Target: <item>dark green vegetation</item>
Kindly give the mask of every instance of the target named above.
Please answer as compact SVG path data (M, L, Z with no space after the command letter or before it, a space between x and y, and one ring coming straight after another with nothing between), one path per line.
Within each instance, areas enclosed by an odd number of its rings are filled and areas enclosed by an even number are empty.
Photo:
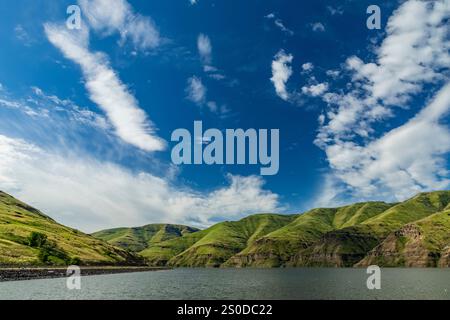
M89 235L59 224L44 214L0 191L0 265L62 265L73 264L96 265L138 264L144 261L151 266L188 267L292 267L315 266L343 267L376 265L385 266L434 267L450 267L450 190L420 194L402 203L367 202L354 204L338 208L319 208L297 215L261 214L249 216L239 221L218 223L204 230L178 225L157 224L136 228L121 228L102 231Z
M0 265L5 266L21 265L25 266L34 265L59 265L78 264L89 265L142 264L142 258L137 255L71 228L59 224L49 217L37 210L0 191Z
M159 266L188 267L290 267L313 266L346 267L376 264L381 266L450 267L450 191L423 193L401 203L368 202L354 204L338 208L326 208L314 209L299 215L285 215L267 214L253 215L236 222L223 222L201 231L178 232L165 241L163 237L134 237L135 234L145 233L141 228L108 230L94 234L102 239L127 249L136 244L137 251L144 257L150 265Z

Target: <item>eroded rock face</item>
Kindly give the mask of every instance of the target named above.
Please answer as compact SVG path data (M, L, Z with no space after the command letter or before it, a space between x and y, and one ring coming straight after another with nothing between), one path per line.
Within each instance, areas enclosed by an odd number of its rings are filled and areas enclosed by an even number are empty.
M261 238L256 241L252 247L248 251L240 253L230 258L223 266L228 267L282 267L289 266L289 261L296 252L304 249L311 245L311 243L301 241L297 242L289 242L279 239Z
M351 267L356 263L365 257L366 254L378 244L381 240L375 236L357 231L355 228L346 228L348 229L339 230L328 233L323 236L320 241L308 248L300 251L290 260L289 265L296 267L310 266L331 267Z
M279 256L273 253L268 252L266 253L257 253L237 255L229 259L222 267L235 267L239 268L248 267L278 267L283 266L284 262L280 258Z
M446 268L450 267L450 245L448 246L442 250L441 257L438 264L439 267Z
M389 234L386 239L367 254L368 255L355 266L381 265L389 267L403 266L408 267L436 267L441 253L430 251L424 244L423 237L420 228L414 224L409 224L396 231Z

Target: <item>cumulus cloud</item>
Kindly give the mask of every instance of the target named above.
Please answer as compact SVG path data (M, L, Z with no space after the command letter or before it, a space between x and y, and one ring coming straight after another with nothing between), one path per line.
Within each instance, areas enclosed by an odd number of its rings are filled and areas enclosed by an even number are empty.
M0 188L41 209L62 223L90 232L100 229L121 226L133 226L151 223L181 223L203 227L207 226L219 219L238 219L248 214L263 212L273 212L279 209L278 196L264 188L264 181L259 177L228 176L228 185L206 193L202 193L182 186L178 188L170 181L145 172L134 172L115 164L90 158L43 150L27 142L0 135Z
M117 135L124 141L146 151L159 151L165 149L165 142L157 136L153 125L144 111L140 108L137 100L129 91L127 87L120 80L115 72L110 66L107 58L104 54L97 52L91 52L89 49L89 32L85 27L81 30L71 31L67 30L63 25L45 24L45 32L49 41L62 52L65 57L78 64L81 68L84 75L86 88L90 95L90 99L96 103L106 114L109 120L114 127Z
M185 90L187 94L187 98L198 105L202 105L204 104L206 100L207 89L203 84L201 79L195 76L193 76L189 78L187 82L187 86Z
M302 66L302 70L306 72L312 71L314 68L314 67L313 63L309 62L308 63L304 63Z
M290 65L293 60L293 55L289 54L286 54L284 50L280 50L275 56L272 65L272 78L270 79L274 86L277 94L280 98L287 101L289 98L289 94L286 88L286 84L289 79L293 73L292 68Z
M129 3L125 0L78 0L79 4L82 9L83 15L86 17L89 24L95 31L105 35L110 35L114 33L119 33L121 37L121 44L128 40L132 42L135 48L143 50L151 49L156 47L160 44L161 40L159 32L156 26L151 18L143 16L135 12Z
M322 96L328 89L328 84L326 83L319 83L319 84L307 86L302 87L302 92L305 94L315 97Z
M346 66L353 74L353 81L355 85L347 94L330 94L325 97L328 103L338 105L337 109L329 112L329 125L323 130L326 135L340 136L356 129L361 132L367 132L371 122L377 121L392 114L391 107L406 106L412 96L420 92L425 84L435 84L447 78L450 65L450 42L447 35L448 31L445 21L450 15L448 1L437 1L431 4L419 1L408 1L399 8L388 21L387 30L387 36L376 51L377 57L376 62L364 63L360 58L353 56L347 59Z
M446 125L440 122L450 112L450 84L446 84L427 106L413 118L405 124L390 131L380 138L375 140L364 147L353 142L345 142L333 144L326 149L328 159L337 176L349 186L351 187L356 195L363 198L369 198L374 195L389 198L393 196L397 199L404 199L415 193L425 190L437 190L447 188L450 183L449 174L447 168L447 156L450 151L450 130Z
M388 21L385 39L376 51L376 61L367 63L355 55L347 59L346 66L352 77L352 85L336 93L328 92L321 95L330 107L325 114L315 143L325 150L334 178L342 182L352 194L365 199L376 196L384 199L401 200L419 191L432 190L445 188L449 186L448 157L450 150L450 138L448 126L443 120L450 107L450 96L449 73L450 63L448 29L447 21L450 17L450 9L449 2L445 0L429 3L412 0L404 3L395 11ZM396 115L396 108L412 108L409 104L412 98L423 92L425 86L428 92L439 90L435 97L418 112L412 119L392 130L382 133L374 129L375 124L387 120Z

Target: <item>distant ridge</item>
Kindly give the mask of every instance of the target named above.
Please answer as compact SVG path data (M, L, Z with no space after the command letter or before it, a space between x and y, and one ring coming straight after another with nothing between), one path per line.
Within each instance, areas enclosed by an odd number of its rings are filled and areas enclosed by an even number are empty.
M200 231L185 226L173 226L174 230L184 228L185 232L178 231L174 234L164 231L169 225L151 225L140 228L125 228L102 231L94 235L115 245L134 250L147 259L148 264L159 266L188 267L294 267L315 266L342 267L365 266L371 264L395 267L450 267L450 191L438 191L434 192L421 193L410 199L400 203L368 202L354 204L338 208L319 208L297 215L259 214L253 215L236 222L222 222ZM161 236L152 236L148 238L137 236L145 232L142 228L155 231Z

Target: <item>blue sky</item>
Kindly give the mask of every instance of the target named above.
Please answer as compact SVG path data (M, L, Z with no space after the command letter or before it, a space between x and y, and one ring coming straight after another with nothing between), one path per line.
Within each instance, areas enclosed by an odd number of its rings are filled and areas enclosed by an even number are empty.
M80 0L82 30L69 30L65 24L67 7L75 1L19 0L0 2L0 188L36 206L62 222L87 231L116 226L129 226L157 222L182 223L201 226L258 212L296 213L317 206L331 206L365 200L399 201L422 191L448 188L450 139L448 123L449 95L449 1L437 1L433 4L416 1L377 1L381 11L381 30L369 30L366 26L368 1L214 1L210 0L146 1L124 1ZM174 166L171 162L171 133L178 128L192 129L195 120L202 120L204 128L280 129L280 172L274 176L259 176L259 166Z

